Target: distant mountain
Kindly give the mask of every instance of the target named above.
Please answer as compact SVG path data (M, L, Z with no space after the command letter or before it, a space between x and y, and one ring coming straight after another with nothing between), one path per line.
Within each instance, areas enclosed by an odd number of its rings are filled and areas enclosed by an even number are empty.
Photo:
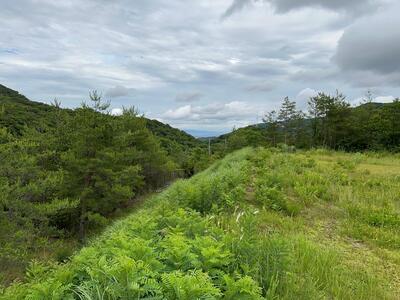
M11 133L15 135L21 135L25 127L40 129L45 126L51 126L53 118L49 118L49 114L55 113L56 108L50 105L38 102L31 101L23 95L18 92L0 84L0 112L3 108L4 112L0 117L0 125L8 128ZM183 147L192 147L203 146L202 142L191 135L183 131L162 123L156 120L146 119L146 126L153 134L161 139L162 145L176 143ZM66 109L72 113L74 110Z
M223 135L223 131L217 131L192 129L187 129L184 131L195 137L201 139L206 139L216 137L221 135L222 133Z

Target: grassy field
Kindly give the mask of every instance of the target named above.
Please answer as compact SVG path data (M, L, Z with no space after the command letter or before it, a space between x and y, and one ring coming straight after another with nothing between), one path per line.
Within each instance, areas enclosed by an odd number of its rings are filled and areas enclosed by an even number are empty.
M0 299L312 299L398 299L400 294L400 156L386 154L348 154L323 150L289 153L273 150L247 148L234 153L189 180L180 180L162 193L153 197L136 212L116 223L98 238L73 256L64 264L31 263L27 273L27 282L14 284L0 293Z

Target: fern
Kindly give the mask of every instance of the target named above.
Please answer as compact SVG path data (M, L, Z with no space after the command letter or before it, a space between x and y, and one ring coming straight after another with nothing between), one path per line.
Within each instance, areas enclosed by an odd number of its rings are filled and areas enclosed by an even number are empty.
M162 275L162 279L164 296L168 299L185 300L191 300L196 299L209 300L216 299L220 298L222 294L220 290L214 286L207 274L200 271L192 271L187 274L185 274L179 271L176 271L171 273Z

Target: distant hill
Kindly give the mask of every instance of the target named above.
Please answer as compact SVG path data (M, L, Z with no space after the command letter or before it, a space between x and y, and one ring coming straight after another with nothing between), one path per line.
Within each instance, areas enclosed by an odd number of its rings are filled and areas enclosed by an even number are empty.
M259 124L254 124L239 128L233 131L217 136L206 138L203 139L206 140L210 139L214 143L218 143L222 142L230 137L234 134L246 134L250 133L257 134L261 134L265 129L267 125L266 123L257 123ZM367 110L371 111L378 110L390 105L390 103L368 102L352 108L353 111ZM310 126L312 119L303 119L304 126Z
M220 135L225 133L227 131L219 130L218 131L212 130L193 129L186 129L185 131L191 135L199 139L207 139L211 137L216 137Z
M54 113L56 108L48 104L32 101L27 98L18 92L0 84L0 109L4 109L4 113L0 118L0 125L8 128L11 133L15 135L21 135L25 126L39 129L45 125L50 127L52 118L49 118L49 114ZM184 131L174 128L169 125L160 122L156 120L146 119L146 126L154 135L160 138L163 145L173 142L185 147L191 147L202 146L202 142ZM72 113L73 113L73 110L67 109Z
M175 128L161 122L157 120L151 119L147 119L147 126L149 130L153 132L153 134L161 138L167 138L171 140L179 143L183 145L193 147L197 146L201 144L199 140L184 131Z

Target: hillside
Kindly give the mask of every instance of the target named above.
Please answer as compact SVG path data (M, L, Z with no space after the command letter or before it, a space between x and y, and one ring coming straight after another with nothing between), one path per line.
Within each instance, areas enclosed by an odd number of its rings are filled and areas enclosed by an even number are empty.
M47 125L52 125L51 122L47 122L49 114L54 112L54 107L38 102L31 101L16 91L10 89L0 84L0 108L4 109L4 113L0 116L0 125L8 128L11 133L19 136L27 125L34 128L38 128L44 125L43 122Z
M25 126L35 128L39 128L46 126L52 126L53 119L49 116L55 113L56 111L55 107L43 103L31 101L24 96L15 91L0 84L0 107L5 110L4 114L0 117L0 126L3 126L9 129L11 133L18 135L22 134ZM200 147L204 145L201 142L192 136L183 131L162 123L156 120L146 119L146 126L153 134L162 139L165 145L165 139L177 143L185 148L190 147ZM64 109L72 114L74 110Z
M291 101L286 97L278 111L267 112L265 123L256 124L233 130L232 132L211 139L212 148L214 152L237 150L246 146L280 146L288 145L303 149L319 147L352 152L363 151L380 151L384 150L396 152L400 151L400 101L397 97L392 103L380 103L368 102L353 108L344 95L340 94L333 96L320 92L316 97L311 98L307 108L307 113L297 109L295 101Z
M202 145L199 140L182 130L177 129L154 119L148 119L146 123L147 126L150 131L157 136L161 138L165 138L179 143L186 146L192 147L196 147Z
M374 154L348 154L323 150L289 153L272 150L246 148L230 155L191 179L178 181L161 194L154 197L140 209L125 219L114 224L103 234L68 260L65 264L32 263L28 271L28 281L6 289L0 299L243 299L397 299L400 292L400 212L397 198L400 193L400 157Z

